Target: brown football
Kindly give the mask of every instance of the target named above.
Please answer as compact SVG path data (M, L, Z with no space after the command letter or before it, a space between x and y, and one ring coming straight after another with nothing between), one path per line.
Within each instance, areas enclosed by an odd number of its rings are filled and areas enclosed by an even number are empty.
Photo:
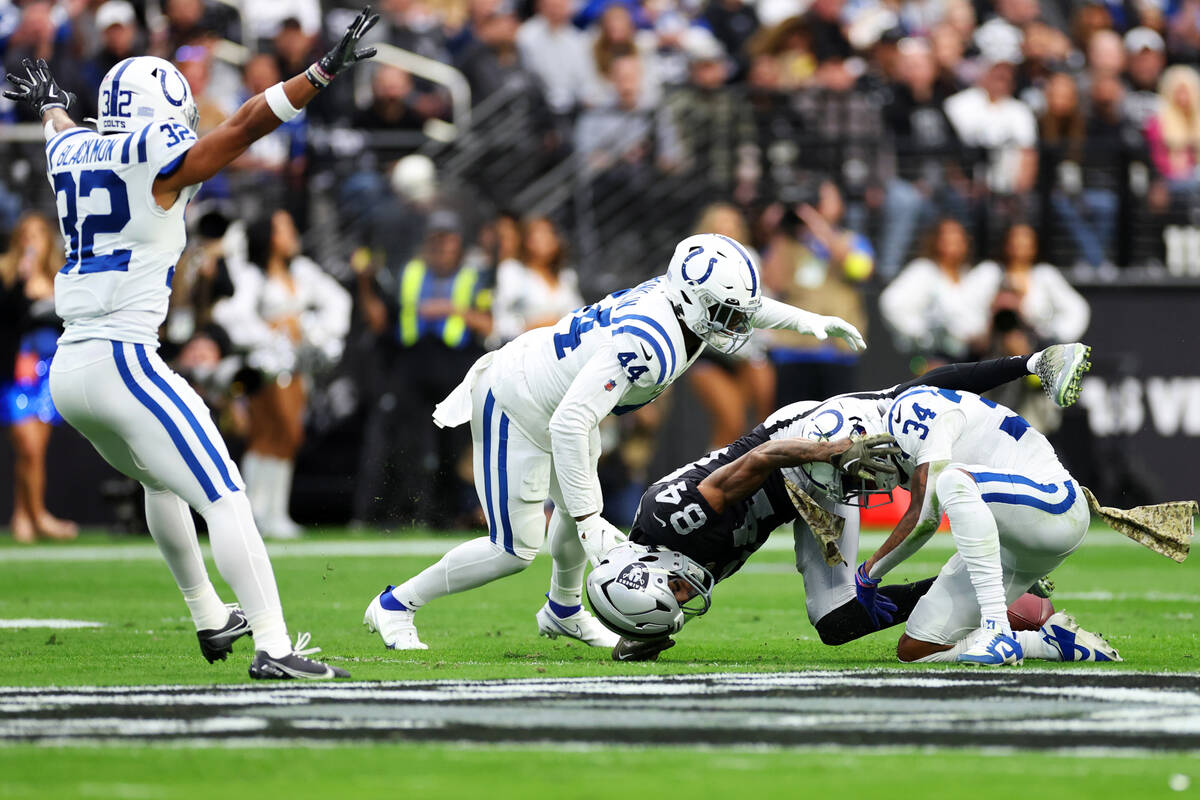
M1054 608L1050 600L1026 592L1009 606L1007 612L1010 625L1013 630L1039 630L1046 621L1054 612Z

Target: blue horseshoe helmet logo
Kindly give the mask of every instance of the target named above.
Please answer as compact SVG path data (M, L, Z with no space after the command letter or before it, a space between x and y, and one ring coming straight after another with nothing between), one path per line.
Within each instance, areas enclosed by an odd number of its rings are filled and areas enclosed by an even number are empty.
M166 100L172 105L178 107L183 105L187 98L188 92L188 86L184 77L176 70L157 69L163 94ZM173 74L178 78L181 85L182 91L180 97L177 99L168 91L166 77L169 72Z
M703 284L710 276L717 261L717 257L711 257L708 262L707 267L703 275L698 278L691 277L688 272L688 262L695 256L704 252L704 248L697 248L686 256L681 265L681 270L684 280L690 283Z

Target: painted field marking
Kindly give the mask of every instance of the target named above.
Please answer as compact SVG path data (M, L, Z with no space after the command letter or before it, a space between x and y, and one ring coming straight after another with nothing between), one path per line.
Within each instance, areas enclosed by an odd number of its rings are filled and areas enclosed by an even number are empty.
M104 627L106 623L92 621L54 618L46 619L18 618L14 619L0 619L0 629L29 629L33 628L46 629L75 629Z

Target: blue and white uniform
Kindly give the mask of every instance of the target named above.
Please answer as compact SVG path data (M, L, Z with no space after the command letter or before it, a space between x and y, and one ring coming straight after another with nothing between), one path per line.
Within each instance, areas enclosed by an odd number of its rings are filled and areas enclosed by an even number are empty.
M903 451L900 464L906 480L920 464L945 465L941 472L958 469L970 475L997 526L1005 599L1010 604L1081 545L1091 517L1079 485L1064 468L1047 439L1019 415L1005 407L972 393L916 386L893 401L879 402L880 413L886 415L885 424ZM928 593L919 601L907 623L906 634L921 641L944 644L957 642L980 625L980 609L966 562L958 552L946 564ZM932 513L942 514L935 504ZM932 484L926 494L935 493ZM936 496L926 502L940 502ZM880 569L871 571L878 578Z
M199 396L157 356L158 328L166 317L174 268L187 240L183 212L199 186L187 187L169 210L160 208L153 197L153 181L178 169L186 152L196 143L195 133L175 120L155 120L133 132L103 135L78 126L54 135L46 144L48 176L56 195L61 232L66 243L66 263L55 280L56 311L66 323L50 373L51 396L64 418L91 441L104 458L117 469L154 490L170 490L200 512L222 497L243 488L241 477Z

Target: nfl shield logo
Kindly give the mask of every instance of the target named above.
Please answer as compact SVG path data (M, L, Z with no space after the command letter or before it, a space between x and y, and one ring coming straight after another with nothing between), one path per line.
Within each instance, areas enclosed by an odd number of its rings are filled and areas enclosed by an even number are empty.
M610 380L605 384L604 389L607 391L611 391L615 389L616 385L615 380Z

